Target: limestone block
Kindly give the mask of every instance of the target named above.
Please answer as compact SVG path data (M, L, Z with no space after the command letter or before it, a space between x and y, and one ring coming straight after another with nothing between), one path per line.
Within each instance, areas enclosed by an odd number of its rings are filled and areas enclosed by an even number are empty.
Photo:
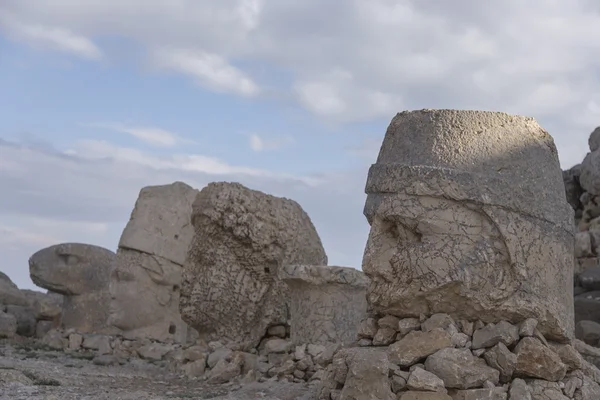
M119 248L134 250L164 258L180 265L184 264L187 251L193 232L193 228L190 221L192 204L198 191L182 182L176 182L168 185L150 186L141 189L130 218L121 236L119 243Z
M66 329L74 329L80 332L102 332L109 333L114 331L108 324L108 306L110 297L109 288L110 275L115 266L116 256L114 252L98 246L78 243L63 243L45 248L32 255L29 260L30 277L35 284L56 293L64 295L64 300L62 305L61 326Z
M201 190L194 201L192 211L192 223L195 229L183 273L180 307L183 319L198 331L203 339L214 339L238 343L242 349L256 346L269 327L287 322L287 308L288 288L278 277L279 268L291 264L314 265L327 265L327 258L320 239L309 217L296 202L249 189L239 184L221 182L210 184Z
M540 331L551 340L564 341L573 336L573 287L574 239L573 210L566 200L554 139L531 118L492 112L445 110L422 110L398 113L388 128L376 163L370 167L366 187L367 198L364 211L371 229L363 260L363 271L371 280L367 299L375 312L403 317L416 317L422 314L447 313L455 319L475 320L480 317L487 323L505 320L515 324L527 318L538 318Z
M279 277L289 286L290 300L290 322L291 340L298 345L305 343L322 344L330 342L349 343L356 340L360 323L366 316L367 309L366 290L368 283L368 279L362 272L352 268L329 266L288 265L281 267Z

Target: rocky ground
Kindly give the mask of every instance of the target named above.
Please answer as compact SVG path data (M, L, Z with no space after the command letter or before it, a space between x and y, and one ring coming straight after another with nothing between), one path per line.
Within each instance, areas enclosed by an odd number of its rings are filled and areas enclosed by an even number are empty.
M62 352L43 349L29 343L14 344L5 341L0 343L0 400L136 400L197 399L248 400L252 399L277 400L311 399L315 390L314 384L279 382L274 381L256 382L247 384L231 383L223 385L209 385L201 379L189 379L167 371L163 368L135 358L124 365L108 367L94 364L86 355L70 356Z

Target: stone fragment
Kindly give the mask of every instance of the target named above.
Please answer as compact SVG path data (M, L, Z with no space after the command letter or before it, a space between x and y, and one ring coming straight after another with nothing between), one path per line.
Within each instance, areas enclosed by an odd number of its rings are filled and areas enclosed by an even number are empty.
M184 350L182 354L183 359L187 361L194 361L201 360L205 361L208 355L207 349L205 347L195 345L197 346L192 346Z
M550 347L560 358L563 363L567 366L569 371L574 370L578 370L582 368L582 364L583 360L582 356L572 345L568 344L563 344L551 342L549 343Z
M519 378L515 378L512 382L509 389L509 399L528 400L532 400L530 389L524 380Z
M472 336L474 331L474 323L470 321L464 320L459 320L458 322L458 326L462 333L463 333L469 336Z
M0 310L0 338L11 338L16 335L18 326L16 317L14 315L6 313Z
M362 320L359 325L357 334L359 338L373 339L378 330L377 321L373 318L369 317Z
M116 333L115 329L110 327L108 322L110 294L109 289L110 277L115 265L116 257L115 253L102 247L87 244L75 243L63 243L40 249L29 258L29 270L32 281L37 285L64 296L60 324L63 329L73 329L82 333Z
M590 257L594 256L591 237L590 233L586 229L586 231L576 233L575 236L574 253L576 258Z
M444 329L444 330L448 329L451 325L455 325L454 321L448 314L442 313L434 314L421 324L421 329L424 331L430 331L437 328Z
M15 305L6 305L6 313L11 314L16 317L17 323L17 334L21 336L27 337L31 337L35 336L36 326L37 320L36 322L35 314L34 310L30 307L19 306Z
M568 170L563 171L563 181L565 186L565 190L566 196L568 202L574 210L577 210L583 208L580 198L583 193L583 191L580 185L579 179L581 172L581 166L579 163Z
M588 291L596 291L600 290L600 267L593 267L585 270L578 275L578 284L582 287Z
M496 324L489 324L482 328L475 331L473 335L472 344L472 349L489 348L501 342L507 346L510 346L519 340L519 328L505 321L501 321Z
M407 334L412 331L420 329L421 325L421 322L416 318L404 318L399 321L398 328L398 332L401 337L405 336Z
M449 392L453 400L507 400L508 396L507 392L502 388L478 388L480 389L456 390Z
M596 196L600 195L600 176L598 171L600 171L600 151L594 151L587 154L581 164L581 173L579 179L580 184L583 190L591 194Z
M456 333L452 334L451 339L453 346L458 347L467 347L467 343L469 343L469 336L461 332Z
M484 353L483 356L488 365L496 369L500 372L500 382L505 383L509 383L516 368L517 360L517 356L513 353L501 342Z
M442 393L431 392L415 391L409 391L402 393L398 399L401 400L453 400L448 394Z
M355 341L357 336L357 326L366 315L367 308L366 291L368 280L362 271L351 268L331 266L285 265L279 269L279 277L287 286L289 290L290 328L292 342L296 344L309 343L319 344L330 343L340 343L347 344ZM380 329L393 329L393 337L398 324L398 318L391 316L382 318L378 322Z
M391 388L393 393L398 393L405 390L406 388L407 383L407 379L404 377L396 375L394 375L390 378L391 382Z
M390 362L403 366L409 366L444 348L452 346L451 337L447 332L441 329L436 329L428 332L418 331L411 331L405 337L389 346L387 351Z
M386 346L394 342L396 338L397 331L395 329L388 327L379 328L372 341L372 346Z
M421 368L415 368L411 373L407 381L407 387L409 390L422 391L430 391L435 392L448 393L444 385L444 381L438 377L434 374Z
M576 323L587 320L592 321L600 321L600 291L590 291L577 295L574 299L575 321Z
M63 338L61 332L55 329L52 329L45 334L41 341L43 345L51 349L56 350L62 351L68 344L67 340Z
M0 273L0 311L2 305L30 306L30 303L26 296L12 281L8 276L1 272Z
M467 389L481 387L485 381L489 381L495 384L499 383L499 371L488 366L483 359L473 356L471 352L467 349L444 348L429 356L425 362L425 369L433 373L442 379L445 384L446 388Z
M291 341L279 338L268 338L263 341L260 346L259 349L260 354L281 353L285 353L289 352L294 349L294 345Z
M270 325L286 323L288 318L286 301L289 292L286 286L279 278L279 268L288 265L327 265L327 258L320 239L309 217L296 202L249 189L237 183L220 182L207 185L197 195L192 205L192 222L194 232L185 263L181 292L180 309L184 320L198 331L203 339L208 340L214 337L239 344L241 350L256 347Z
M525 337L517 345L514 350L517 357L517 364L515 370L515 375L520 377L531 378L537 378L555 382L563 379L567 371L567 366L563 364L559 356L535 338Z
M580 388L575 392L574 398L577 400L595 400L600 399L600 385L588 377L583 375L582 380L582 384Z
M347 373L339 379L344 378L343 388L341 388L340 399L352 399L395 400L396 397L391 390L388 379L389 363L386 352L373 348L369 349L365 348L348 348L338 352L335 357L339 357L343 359L347 367Z
M600 323L593 321L584 320L578 322L575 327L575 337L578 339L583 341L588 344L593 346L597 346L600 339Z
M399 318L391 315L387 315L377 320L377 323L379 328L389 328L394 330L397 331L400 320ZM368 284L368 281L364 281L367 282Z
M80 334L75 333L71 333L68 338L68 346L69 350L76 350L80 349L83 342L83 336Z
M364 213L371 227L363 261L363 271L371 280L367 296L373 312L398 316L441 313L447 313L455 319L473 320L482 316L487 324L504 320L516 324L527 318L538 318L540 331L549 339L567 342L573 334L573 270L564 266L573 265L573 210L567 202L555 145L552 137L531 118L492 112L452 110L420 110L400 113L390 123L376 163L370 168L366 186L367 198ZM541 201L531 202L533 192Z
M538 323L537 319L532 318L528 318L522 322L519 326L519 336L524 337L529 336L533 336L537 327Z
M544 380L532 379L527 381L529 387L531 392L531 396L532 400L570 400L564 395L560 384L556 382L551 382Z
M159 343L151 343L146 345L141 346L137 351L137 352L142 359L150 360L154 361L158 361L162 360L167 353L172 350L173 347Z
M242 355L239 353L235 353L229 358L223 358L207 373L207 383L212 384L223 384L228 382L240 375L242 371L243 359Z
M56 325L53 321L42 320L38 321L37 320L35 337L39 339L43 338L46 334L48 332L52 329L56 327Z
M217 363L221 360L224 359L228 359L232 356L233 352L232 350L225 348L219 348L213 352L208 355L207 360L207 364L210 369L214 368Z

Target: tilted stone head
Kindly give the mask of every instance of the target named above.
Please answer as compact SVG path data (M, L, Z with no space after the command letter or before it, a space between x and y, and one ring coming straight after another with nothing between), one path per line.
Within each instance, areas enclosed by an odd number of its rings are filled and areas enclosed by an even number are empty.
M540 321L540 329L549 337L561 340L571 336L573 329L572 273L573 265L573 211L566 201L557 152L552 137L531 118L493 112L446 110L421 110L396 114L388 128L376 163L370 168L366 186L367 199L364 212L371 229L363 260L363 271L372 279L367 298L375 311L404 317L443 312L462 318L496 322L501 319L518 322L532 316Z
M34 284L65 296L62 306L61 324L64 329L72 328L80 332L111 333L115 330L110 328L107 322L109 301L109 281L111 273L115 266L116 256L114 252L98 246L78 243L62 243L45 248L32 255L29 260L30 276Z
M183 319L205 337L213 336L248 347L256 346L269 326L287 322L287 287L278 279L278 271L283 265L296 264L326 265L327 258L319 237L309 217L296 202L249 189L239 184L219 182L210 184L201 190L194 201L192 209L192 221L195 231L189 250L184 270L180 306Z

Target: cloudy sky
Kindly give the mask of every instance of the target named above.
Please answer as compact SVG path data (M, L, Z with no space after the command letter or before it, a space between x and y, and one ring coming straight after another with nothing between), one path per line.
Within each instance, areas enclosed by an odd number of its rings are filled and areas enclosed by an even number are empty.
M587 136L600 122L600 3L590 0L506 0L488 3L474 0L66 0L1 0L0 5L0 268L22 287L33 287L28 275L27 259L34 250L62 241L88 242L114 249L141 187L180 180L199 188L212 181L238 181L250 187L297 200L311 216L323 240L331 264L359 267L369 227L362 215L367 167L375 160L386 126L397 111L426 108L450 108L495 110L534 116L555 137L563 169L581 161L587 150Z

